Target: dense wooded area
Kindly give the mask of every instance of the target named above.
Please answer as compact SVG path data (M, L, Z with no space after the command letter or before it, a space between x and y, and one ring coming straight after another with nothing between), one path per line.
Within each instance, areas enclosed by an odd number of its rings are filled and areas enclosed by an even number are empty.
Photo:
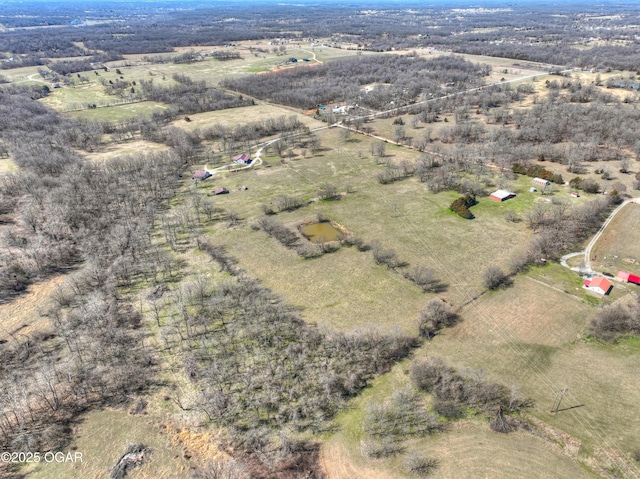
M468 89L482 84L482 77L488 75L490 68L485 65L475 65L460 58L452 57L441 57L430 60L414 56L387 55L371 57L365 56L350 60L267 73L260 75L259 80L252 76L226 79L223 83L225 87L256 97L299 108L308 109L330 102L344 102L378 110L404 105L416 100L420 97L441 96L447 87L457 90ZM377 85L370 91L363 91L362 87L369 84Z

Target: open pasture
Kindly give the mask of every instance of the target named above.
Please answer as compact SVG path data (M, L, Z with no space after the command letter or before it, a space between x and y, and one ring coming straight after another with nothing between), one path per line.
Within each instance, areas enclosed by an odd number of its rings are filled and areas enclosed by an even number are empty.
M588 323L597 311L587 303L569 296L565 293L535 282L527 276L518 278L512 288L485 295L463 312L461 322L426 345L418 356L442 356L452 365L484 370L489 378L510 385L516 385L526 395L536 402L530 413L554 427L562 429L581 441L581 453L588 456L598 453L599 448L610 449L619 455L621 451L632 451L640 447L640 438L636 435L638 419L631 404L640 400L640 392L635 386L634 360L639 350L634 342L624 342L614 345L602 345L588 339ZM568 388L563 410L556 415L549 412L557 390Z
M520 431L505 435L492 432L486 420L481 418L452 422L447 430L427 437L410 439L404 442L405 450L395 456L379 459L367 459L362 456L359 443L363 437L362 420L367 403L384 401L390 397L394 390L404 387L409 382L408 371L408 361L398 365L389 373L373 381L371 386L358 398L353 401L353 408L339 415L336 422L339 431L327 439L322 448L322 463L329 479L402 479L415 477L407 472L403 465L404 455L409 452L415 452L438 461L438 467L428 476L436 478L454 478L485 477L500 478L529 477L537 478L560 477L597 478L575 460L577 451L567 446L525 431Z
M95 120L103 120L115 122L138 116L150 116L154 111L166 108L166 106L160 103L148 101L140 101L142 102L129 103L118 105L108 106L91 109L85 109L68 113L74 117Z
M240 229L216 229L213 240L228 245L230 252L240 260L241 266L265 281L270 281L274 264L286 258L292 269L281 273L293 285L307 285L311 274L324 262L333 262L332 255L343 255L344 259L320 275L328 280L344 276L369 274L358 264L362 258L373 264L370 253L347 253L342 251L314 260L302 260L262 232L250 231L248 224L261 213L259 206L271 202L281 195L295 195L306 201L315 198L322 184L333 183L339 191L350 191L343 199L335 201L318 201L293 212L279 214L276 218L286 224L312 218L318 213L337 222L367 242L378 240L384 247L396 250L400 258L413 266L422 265L432 268L439 279L449 286L444 294L456 308L475 297L482 290L481 273L487 264L497 264L507 269L512 254L527 241L530 234L522 223L517 224L506 222L502 205L487 198L480 199L485 209L472 221L462 219L448 210L449 204L457 197L457 193L447 192L434 195L414 178L388 185L380 185L374 176L381 168L367 154L370 139L364 138L340 143L336 130L321 132L322 144L335 146L311 158L289 161L286 166L276 163L273 167L225 174L200 187L209 189L221 186L229 188L231 194L215 198L219 207L237 212L246 222ZM402 319L386 316L379 321L390 326L400 323L414 324L416 309L413 317ZM398 277L408 292L412 290L412 284L393 272L382 270L378 275ZM389 147L386 154L400 157L416 154L396 147ZM362 293L357 290L362 286L355 278L346 286L356 298ZM277 288L274 282L274 291L286 295L287 288ZM238 191L241 185L249 187L247 191ZM315 301L329 302L328 298ZM425 304L429 297L423 295Z
M173 124L185 130L190 131L197 129L203 130L211 127L217 123L227 128L231 128L251 122L256 122L268 119L275 119L285 116L285 117L296 116L300 121L311 129L321 127L326 125L310 116L301 114L298 110L277 105L273 105L258 101L256 105L215 111L189 115L189 121L188 122L183 118L174 121Z
M592 250L591 259L593 268L611 273L615 275L621 270L640 276L640 204L631 203L626 206L616 215L603 234L596 243Z
M97 150L90 153L84 153L84 157L89 160L95 162L100 162L108 160L115 157L162 151L166 151L168 149L165 145L139 139L125 142L115 143L117 142L107 143Z

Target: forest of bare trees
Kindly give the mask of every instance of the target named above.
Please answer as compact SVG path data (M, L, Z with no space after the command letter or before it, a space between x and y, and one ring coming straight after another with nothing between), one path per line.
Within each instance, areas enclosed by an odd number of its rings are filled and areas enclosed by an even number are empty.
M224 87L256 97L304 109L315 108L319 105L334 101L344 101L375 109L380 109L407 104L417 99L419 95L428 96L436 96L445 90L445 84L460 90L482 85L484 76L489 75L490 69L487 65L475 65L458 57L441 57L430 60L413 56L388 55L372 57L364 56L346 61L338 61L319 66L311 66L262 74L259 82L252 76L226 79L223 83ZM377 84L382 85L369 92L362 91L361 87L368 84Z

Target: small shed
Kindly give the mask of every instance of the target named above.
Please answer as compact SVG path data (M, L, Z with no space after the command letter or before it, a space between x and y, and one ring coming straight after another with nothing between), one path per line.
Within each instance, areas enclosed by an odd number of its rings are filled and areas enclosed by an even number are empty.
M534 187L532 187L528 190L533 193L537 192L537 189Z
M517 195L514 193L510 192L506 190L499 189L492 193L491 192L490 198L494 200L495 201L502 202L515 197Z
M635 284L640 285L640 277L623 271L619 271L617 274L617 277L626 282Z
M601 295L608 295L613 286L606 278L602 277L597 277L592 279L585 279L583 286L586 289Z
M214 190L214 195L229 194L229 190L226 188L222 187Z
M570 193L571 198L572 197L575 197L576 198L580 196L578 192L574 191Z
M205 170L196 170L193 175L192 178L194 180L204 180L212 176L210 172Z
M233 161L234 163L239 165L250 164L251 160L249 156L245 153L233 157Z
M536 177L532 180L534 184L541 186L548 186L551 184L550 181L547 180L542 178Z

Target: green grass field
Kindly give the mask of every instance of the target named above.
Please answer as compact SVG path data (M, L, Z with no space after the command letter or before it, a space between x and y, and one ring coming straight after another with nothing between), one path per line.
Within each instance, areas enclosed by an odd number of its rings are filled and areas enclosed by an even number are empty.
M308 200L315 197L320 186L327 182L335 184L339 190L344 191L348 185L354 191L339 201L320 202L297 211L277 216L284 222L291 222L310 217L319 212L343 225L354 234L368 241L379 240L384 247L395 249L401 258L413 265L423 264L434 269L441 280L450 285L446 295L454 305L459 305L469 300L481 291L481 272L490 262L507 268L510 256L531 235L522 224L509 223L503 218L505 206L482 197L475 220L463 220L449 211L448 206L458 195L450 191L435 195L428 192L425 187L413 178L388 185L380 185L374 177L376 172L383 169L368 156L370 138L359 138L355 141L341 142L338 131L331 130L320 133L323 145L333 145L332 149L312 158L290 161L287 167L277 166L235 173L228 173L222 178L214 178L207 188L224 186L232 190L231 194L216 201L222 208L235 210L246 220L260 215L259 204L272 202L279 195L294 194ZM236 231L232 240L228 242L233 251L238 243L252 244L251 248L275 248L284 251L283 247L270 240L263 245L264 238L246 228L246 233L239 242ZM387 149L387 154L398 158L414 156L418 153L394 147ZM215 238L227 243L225 231L217 231ZM235 192L242 185L247 185L248 191Z
M521 277L511 289L485 295L464 310L462 322L423 346L415 357L441 356L452 366L483 371L488 379L517 387L536 402L529 414L548 425L536 421L537 436L524 431L506 436L491 432L485 419L455 423L450 430L430 438L409 440L407 449L420 451L439 460L439 467L431 477L597 477L583 465L594 466L594 456L603 465L617 466L632 477L636 466L627 458L625 464L620 459L620 451L632 451L640 447L640 439L635 432L640 425L634 406L640 399L640 392L635 386L634 363L640 350L636 340L612 346L603 346L586 340L586 323L595 310L586 303L533 281L528 277ZM366 460L360 455L361 424L364 408L369 400L383 401L392 391L406 384L408 366L406 362L395 367L391 373L374 381L370 389L353 402L353 408L338 417L339 432L327 440L323 452L329 477L412 477L403 472L401 457L382 460ZM556 391L568 387L561 412L549 414Z

